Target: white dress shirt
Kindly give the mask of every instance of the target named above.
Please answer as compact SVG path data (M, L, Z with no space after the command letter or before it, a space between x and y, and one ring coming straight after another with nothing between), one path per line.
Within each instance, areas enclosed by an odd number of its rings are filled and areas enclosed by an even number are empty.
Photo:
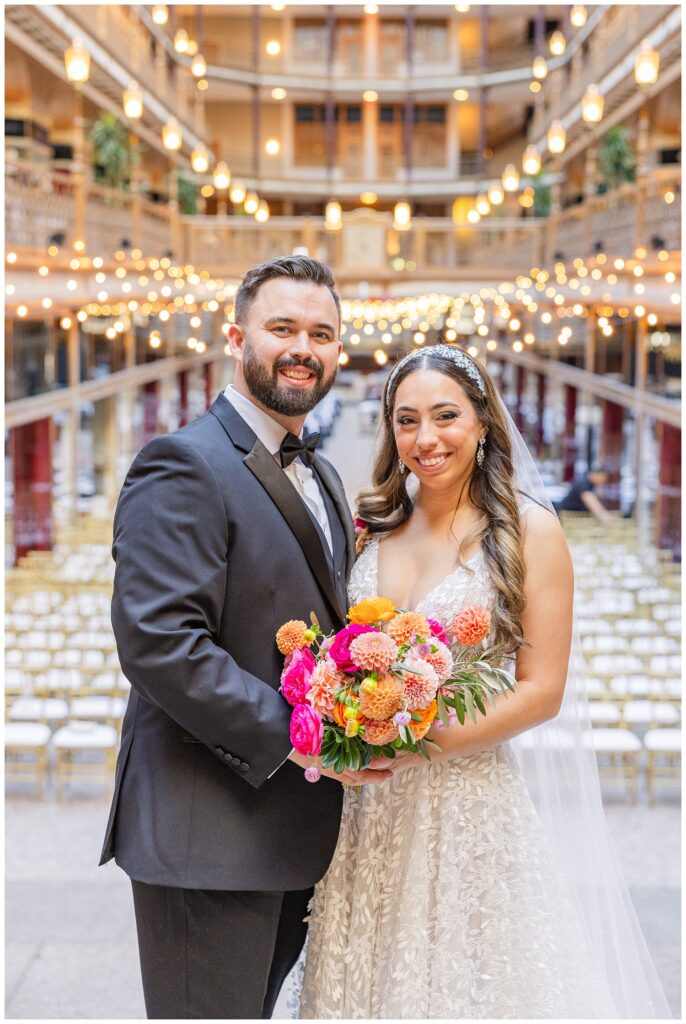
M279 448L288 431L269 415L240 393L231 385L224 390L224 395L253 431L261 442L280 465ZM331 529L324 501L312 469L304 464L298 456L284 471L302 499L321 527L331 553L333 549Z

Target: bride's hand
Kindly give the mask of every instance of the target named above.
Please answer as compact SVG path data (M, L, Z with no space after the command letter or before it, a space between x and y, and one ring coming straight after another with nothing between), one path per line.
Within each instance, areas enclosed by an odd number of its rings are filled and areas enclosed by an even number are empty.
M373 758L367 769L376 772L384 771L393 775L400 771L423 764L427 763L425 758L418 754L414 754L409 752L399 752L394 758L382 757Z

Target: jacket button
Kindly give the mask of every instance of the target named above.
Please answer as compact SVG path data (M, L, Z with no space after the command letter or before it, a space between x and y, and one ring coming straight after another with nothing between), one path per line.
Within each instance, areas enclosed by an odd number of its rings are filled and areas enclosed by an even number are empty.
M249 766L247 763L241 762L239 766L239 770L242 772L246 772L249 770Z
M241 764L240 759L236 757L232 757L230 761L231 765L236 768L237 767Z
M219 755L223 757L225 752L224 751L219 745L214 748L214 752Z
M228 752L224 752L223 757L225 761L230 762L232 758L232 755Z

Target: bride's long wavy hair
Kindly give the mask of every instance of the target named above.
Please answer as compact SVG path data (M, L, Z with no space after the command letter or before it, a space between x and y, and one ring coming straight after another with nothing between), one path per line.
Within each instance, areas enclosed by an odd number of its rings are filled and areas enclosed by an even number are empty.
M471 403L480 422L487 429L484 461L481 467L475 464L468 485L467 496L472 506L481 513L479 523L459 544L458 560L469 546L478 540L484 553L496 596L493 618L495 640L512 653L524 643L520 616L525 604L524 590L525 572L522 535L517 494L514 486L511 442L494 383L483 366L473 361L485 388L485 396L471 377L451 359L427 347L420 356L407 361L387 383L384 392L379 445L372 476L373 487L358 496L358 515L370 533L389 533L410 518L413 504L406 487L407 473L400 469L393 428L393 410L398 387L407 376L420 370L431 369L444 374L460 385ZM466 360L470 357L460 350Z

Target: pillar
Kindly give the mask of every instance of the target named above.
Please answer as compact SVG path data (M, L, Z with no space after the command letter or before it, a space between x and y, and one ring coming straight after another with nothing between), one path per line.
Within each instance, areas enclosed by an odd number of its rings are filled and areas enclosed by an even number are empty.
M213 388L212 366L209 362L204 364L203 369L203 377L205 401L205 410L209 409L214 399Z
M378 14L365 14L363 26L363 62L364 72L367 77L372 78L376 77L377 73L377 56L379 52L379 18Z
M378 102L363 102L362 108L363 162L365 181L373 181L377 178L378 156Z
M545 408L546 386L546 375L540 371L537 375L537 414L535 443L537 456L541 457L544 441L544 420Z
M681 551L680 547L681 537L680 515L681 497L681 430L673 425L658 423L660 460L659 475L659 487L657 505L657 544L659 548L671 550L676 561L681 561Z
M11 432L11 451L13 472L14 524L14 550L15 564L31 550L50 551L53 545L52 502L52 419L48 417L28 424L13 428Z
M577 454L576 437L577 388L571 385L564 384L565 417L563 439L563 482L569 482L573 480Z
M159 380L154 380L143 385L141 393L143 402L143 435L142 444L144 444L156 436L158 423L159 389Z
M179 399L178 418L178 424L179 428L188 424L189 420L188 391L188 386L189 370L179 371L178 378Z
M608 471L609 477L608 482L602 490L601 498L607 508L617 510L620 506L620 474L622 462L623 446L623 431L624 411L623 407L609 400L604 400L602 404L602 418L601 459Z
M515 424L518 430L522 433L524 428L524 401L526 381L526 371L523 365L517 365L515 379L516 395L515 418Z

